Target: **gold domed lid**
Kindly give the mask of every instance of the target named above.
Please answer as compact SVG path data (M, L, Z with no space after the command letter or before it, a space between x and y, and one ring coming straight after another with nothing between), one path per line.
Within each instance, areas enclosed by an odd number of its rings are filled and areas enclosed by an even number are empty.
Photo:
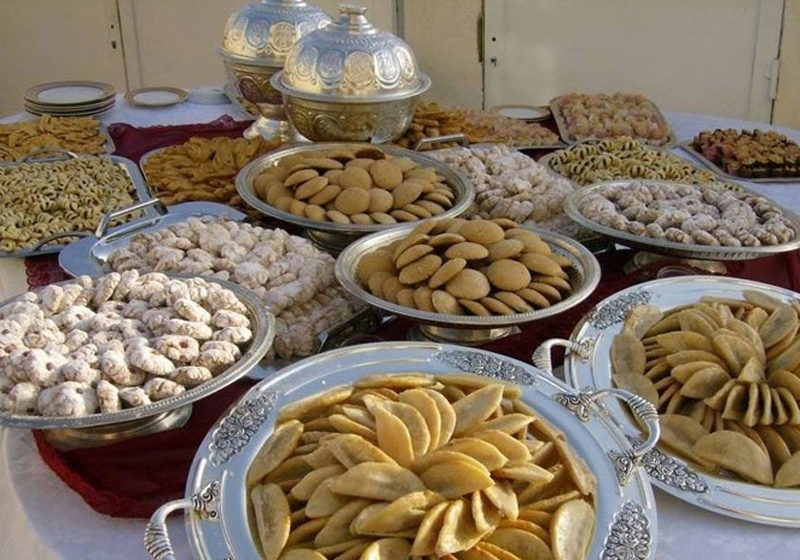
M303 0L262 0L247 5L232 14L226 23L220 53L224 57L267 66L283 66L287 56L295 42L305 35L329 24L331 19L321 8L307 3Z
M298 40L289 54L283 71L273 76L272 85L283 93L309 99L343 102L369 102L394 100L419 95L430 87L430 78L419 71L416 59L410 47L397 36L374 27L365 16L366 8L342 3L339 7L340 16L330 25L312 32Z

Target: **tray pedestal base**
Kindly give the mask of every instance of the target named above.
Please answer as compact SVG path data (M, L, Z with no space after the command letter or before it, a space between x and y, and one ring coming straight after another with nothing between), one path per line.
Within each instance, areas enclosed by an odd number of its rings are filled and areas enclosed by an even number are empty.
M164 431L180 428L184 426L188 421L192 411L191 404L161 414L128 422L110 425L84 428L56 429L44 431L45 438L54 448L64 451L81 448L98 447Z
M653 263L664 262L665 266L658 271L658 277L666 277L699 274L708 274L723 275L727 274L727 268L725 264L719 261L679 258L643 251L639 251L624 266L624 273L629 274Z
M476 346L504 338L511 335L521 333L520 329L514 326L510 327L478 329L470 329L452 328L416 324L408 331L408 339L414 341L428 341L460 344L470 346Z

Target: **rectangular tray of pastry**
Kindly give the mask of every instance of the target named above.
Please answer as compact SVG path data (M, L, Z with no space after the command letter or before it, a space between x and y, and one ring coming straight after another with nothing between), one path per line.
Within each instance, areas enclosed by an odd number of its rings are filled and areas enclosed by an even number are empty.
M123 172L129 185L128 203L136 204L153 199L137 166L129 159L114 155L89 156L76 154L60 150L53 150L47 158L14 162L0 163L0 204L7 211L14 203L10 197L18 198L2 188L3 177L30 166L41 166L45 168L72 161L86 160L92 158L107 158ZM77 236L84 236L92 233L99 223L92 226L91 231L86 227L64 229L60 231L49 231L40 233L38 239L27 248L16 250L0 250L0 258L23 258L58 253L69 244L65 242L57 243L61 239L67 239L66 234L75 232ZM75 195L83 207L89 200L85 185L81 185L81 192ZM64 203L63 191L52 193L59 203ZM152 207L143 210L145 216L152 217L156 213ZM30 214L32 208L25 206L18 208L25 214ZM46 201L46 190L37 190L39 197ZM0 229L0 242L5 241L6 232ZM56 210L51 209L49 212L51 220ZM125 205L121 205L110 210L120 209ZM51 242L45 241L52 238Z
M681 143L679 147L687 152L716 174L727 179L740 180L756 183L800 183L800 145L782 134L772 131L717 129L713 131L701 131L694 139Z
M657 105L645 96L638 94L583 94L573 93L552 98L549 105L561 139L569 145L590 141L598 141L608 137L629 136L652 147L662 149L672 149L678 144L677 137ZM587 121L585 130L571 130L564 112L566 104L573 102L582 103L590 99L605 106L597 109L598 114L617 110L630 110L637 106L650 115L648 122L632 122L628 119L616 121L613 116L611 122L599 123L605 127L604 131L593 129ZM651 133L652 127L656 127L656 134ZM581 116L588 117L588 112ZM610 119L607 115L602 118Z

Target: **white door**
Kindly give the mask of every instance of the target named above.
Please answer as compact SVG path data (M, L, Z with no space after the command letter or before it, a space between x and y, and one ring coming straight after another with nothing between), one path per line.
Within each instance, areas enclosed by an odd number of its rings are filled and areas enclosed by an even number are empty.
M588 92L634 91L649 95L662 109L747 118L770 122L775 81L770 79L779 47L783 0L485 0L485 74L486 106L508 103L546 103L555 96L575 91Z

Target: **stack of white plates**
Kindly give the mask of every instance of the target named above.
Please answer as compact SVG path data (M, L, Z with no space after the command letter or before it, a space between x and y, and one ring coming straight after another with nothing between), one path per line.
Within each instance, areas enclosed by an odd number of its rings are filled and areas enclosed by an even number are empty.
M30 88L25 92L24 103L26 111L35 115L49 114L53 116L68 117L99 115L108 111L115 105L115 91L113 86L101 82L85 81L63 81L41 84Z

